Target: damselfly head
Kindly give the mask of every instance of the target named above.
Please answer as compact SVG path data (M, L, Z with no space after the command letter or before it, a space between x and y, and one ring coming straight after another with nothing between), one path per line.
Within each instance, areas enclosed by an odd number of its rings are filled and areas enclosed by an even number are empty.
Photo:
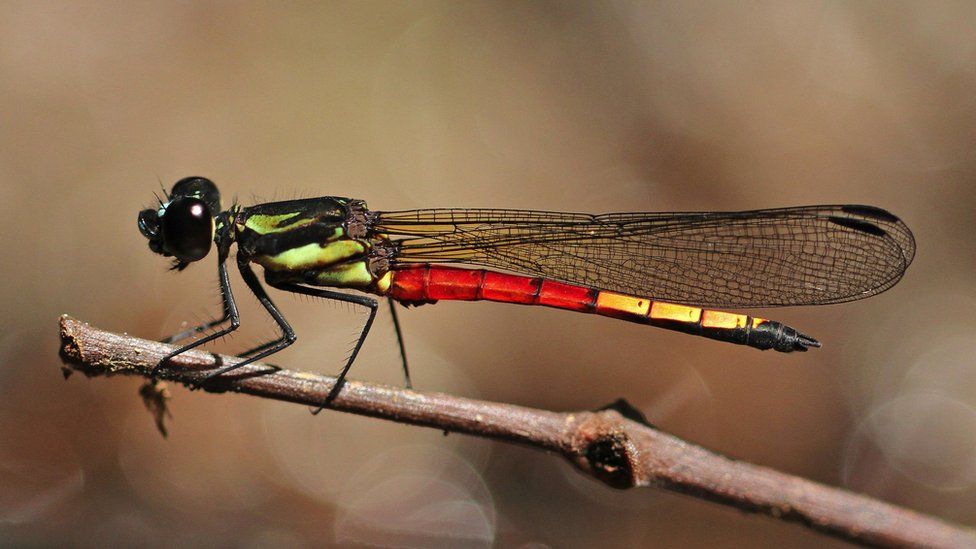
M188 177L177 182L170 193L168 202L160 204L159 209L146 209L141 211L138 217L138 226L140 231L149 241L149 247L155 253L175 258L173 268L179 270L186 268L189 264L205 257L209 252L215 236L215 216L220 213L220 195L214 183L206 178L198 177Z

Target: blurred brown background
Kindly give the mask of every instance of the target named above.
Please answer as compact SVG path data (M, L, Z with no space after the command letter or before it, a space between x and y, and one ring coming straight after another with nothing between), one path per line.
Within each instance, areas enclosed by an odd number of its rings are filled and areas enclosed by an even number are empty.
M509 207L581 211L744 209L818 203L865 203L885 207L906 219L918 238L918 257L901 284L875 299L843 305L762 312L822 339L825 348L802 355L767 353L603 318L512 305L446 303L401 314L417 387L558 410L591 409L625 396L660 427L711 449L971 525L976 522L976 303L974 223L976 158L976 3L808 2L786 3L448 3L56 3L0 3L0 194L4 307L0 335L0 537L4 544L301 547L338 544L455 547L714 546L729 547L841 545L803 529L657 490L616 492L583 477L556 458L523 448L329 412L313 417L301 406L174 389L172 434L162 440L136 395L139 379L62 380L57 356L56 319L65 312L105 328L157 339L218 309L212 257L178 276L147 248L135 225L137 211L153 202L152 193L186 175L205 175L243 202L328 194L364 198L375 210L442 206ZM335 373L365 317L362 311L275 294L301 336L297 345L275 357L278 364ZM389 316L381 316L351 376L400 384L398 356ZM240 333L215 348L238 351L272 333L272 323L249 302Z

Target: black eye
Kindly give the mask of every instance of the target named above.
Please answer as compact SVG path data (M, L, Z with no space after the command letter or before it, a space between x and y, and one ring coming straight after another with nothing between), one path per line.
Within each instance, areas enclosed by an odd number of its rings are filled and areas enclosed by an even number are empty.
M138 219L138 227L142 235L147 238L151 239L157 236L159 231L159 219L158 214L155 210L147 209L140 212Z
M168 205L162 218L162 232L166 250L181 261L188 262L196 261L206 256L209 251L213 237L213 219L209 209L204 201L191 197L185 197L174 200Z

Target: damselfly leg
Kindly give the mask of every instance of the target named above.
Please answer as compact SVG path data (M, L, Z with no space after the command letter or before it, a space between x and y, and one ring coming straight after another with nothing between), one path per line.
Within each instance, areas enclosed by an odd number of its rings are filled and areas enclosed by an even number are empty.
M398 314L395 307L395 300L390 297L387 298L400 351L405 380L405 384L406 388L411 389L413 388L410 376L405 346L400 323L399 324Z
M229 276L226 265L226 261L221 260L218 264L219 283L225 315L231 320L229 326L183 346L163 357L150 372L150 377L155 379L159 369L172 358L206 343L229 334L238 328L240 323L240 316L230 284ZM169 339L178 340L187 337L179 338L182 333Z
M283 350L296 340L297 336L278 308L269 297L247 261L242 259L237 262L242 278L282 331L282 336L236 355L247 360L220 368L210 373L198 382L199 386L216 377L228 373ZM351 295L318 288L312 288L290 283L273 283L272 287L286 291L365 306L370 310L368 318L346 363L337 377L336 384L330 392L324 404L313 412L317 414L331 402L341 390L347 373L356 359L374 321L378 307L377 300L368 297ZM164 357L152 370L153 375L171 358L232 332L239 327L240 319L235 300L229 284L226 262L221 262L219 267L221 292L226 318L215 320L173 336L168 340L177 340L230 320L230 326L182 347ZM412 388L401 329L392 298L389 303L402 359L406 386Z
M267 294L247 260L244 256L238 255L238 267L244 281L255 296L277 324L282 333L281 337L243 353L248 357L241 362L225 366L210 373L196 385L201 385L213 378L240 368L278 352L292 344L297 337L293 329Z
M210 330L227 322L230 318L230 314L226 307L222 316L200 324L186 330L159 340L163 343L172 344L186 339L190 337Z
M323 405L312 413L317 415L338 395L344 383L346 375L357 356L369 332L375 318L379 303L373 298L342 293L320 288L316 288L290 283L274 283L273 287L285 291L360 305L369 308L369 315L346 363L336 378L335 384L329 393Z

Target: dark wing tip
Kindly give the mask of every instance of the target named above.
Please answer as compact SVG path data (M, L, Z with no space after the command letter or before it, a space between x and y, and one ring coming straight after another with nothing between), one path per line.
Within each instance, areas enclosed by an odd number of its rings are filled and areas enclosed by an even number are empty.
M876 236L883 237L887 235L886 231L873 223L859 219L834 216L829 216L828 220L833 223L853 230Z
M914 258L916 247L914 236L911 230L900 218L886 210L878 207L865 205L845 205L840 207L838 212L857 217L830 216L830 221L837 224L856 230L884 237L890 237L901 249L906 268L910 265Z
M876 247L875 255L870 260L877 265L884 265L884 269L879 269L876 276L867 281L871 285L864 285L861 292L857 292L835 302L859 299L880 293L895 285L901 278L914 259L916 248L916 242L911 230L901 219L888 211L874 206L858 205L844 205L836 208L825 218L830 224L852 231L864 238L875 241L880 247Z
M893 214L879 207L863 205L846 205L841 208L843 212L890 223L899 223L901 220Z

